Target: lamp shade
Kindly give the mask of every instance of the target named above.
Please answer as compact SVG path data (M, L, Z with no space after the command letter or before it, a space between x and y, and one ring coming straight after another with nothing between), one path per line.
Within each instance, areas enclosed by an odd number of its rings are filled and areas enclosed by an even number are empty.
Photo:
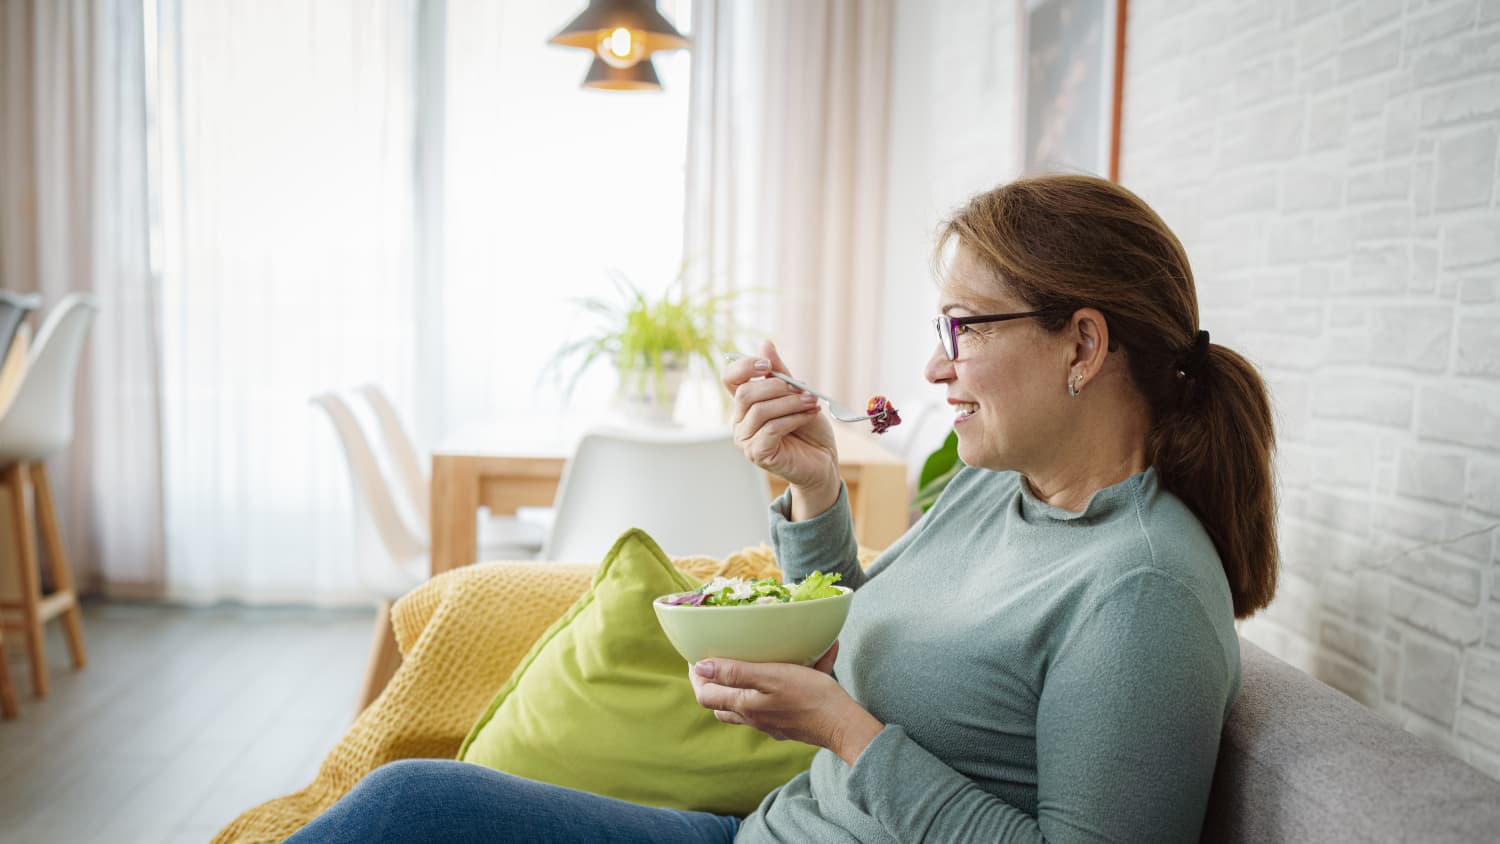
M625 68L613 66L595 56L582 87L603 90L661 90L660 80L649 57Z
M654 0L590 0L587 8L548 41L553 44L592 50L597 48L602 34L621 28L631 31L632 35L640 40L646 53L685 48L691 43L656 9Z

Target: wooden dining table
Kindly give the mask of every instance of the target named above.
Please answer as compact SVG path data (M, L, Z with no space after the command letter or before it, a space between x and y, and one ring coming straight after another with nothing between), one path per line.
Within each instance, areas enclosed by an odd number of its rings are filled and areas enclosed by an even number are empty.
M486 507L494 515L512 515L521 507L551 507L565 463L586 427L576 424L536 419L512 421L459 431L433 451L430 492L431 531L430 564L433 575L477 561L476 531L479 507ZM888 546L907 529L908 519L906 467L901 458L880 444L873 435L850 425L835 425L840 471L848 489L856 538L861 546L878 550ZM779 495L787 485L781 478L770 475L772 495Z

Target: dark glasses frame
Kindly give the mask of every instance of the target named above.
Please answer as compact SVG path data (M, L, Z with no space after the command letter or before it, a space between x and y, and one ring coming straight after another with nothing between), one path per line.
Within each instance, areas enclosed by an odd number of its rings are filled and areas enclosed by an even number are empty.
M938 334L944 350L949 360L957 360L958 353L957 334L959 327L974 324L997 322L1025 318L1045 316L1054 312L1045 310L1035 310L1037 311L957 317L942 315L933 318L933 325Z

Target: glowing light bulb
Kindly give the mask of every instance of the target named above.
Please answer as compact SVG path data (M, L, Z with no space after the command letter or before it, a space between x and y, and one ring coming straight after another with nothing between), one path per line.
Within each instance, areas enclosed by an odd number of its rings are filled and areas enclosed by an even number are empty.
M624 27L602 32L598 42L597 53L604 62L616 68L628 68L638 63L647 54L644 45L638 34Z
M608 49L611 54L622 59L629 57L631 52L631 36L629 30L625 28L617 28L608 35Z

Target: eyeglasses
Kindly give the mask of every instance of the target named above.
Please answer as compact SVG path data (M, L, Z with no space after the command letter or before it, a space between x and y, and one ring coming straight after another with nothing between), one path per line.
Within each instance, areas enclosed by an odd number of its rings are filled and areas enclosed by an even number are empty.
M1048 315L1049 311L1038 310L1029 312L958 317L943 315L934 318L933 323L948 359L956 360L958 356L958 347L957 338L960 327L972 324L996 322Z

